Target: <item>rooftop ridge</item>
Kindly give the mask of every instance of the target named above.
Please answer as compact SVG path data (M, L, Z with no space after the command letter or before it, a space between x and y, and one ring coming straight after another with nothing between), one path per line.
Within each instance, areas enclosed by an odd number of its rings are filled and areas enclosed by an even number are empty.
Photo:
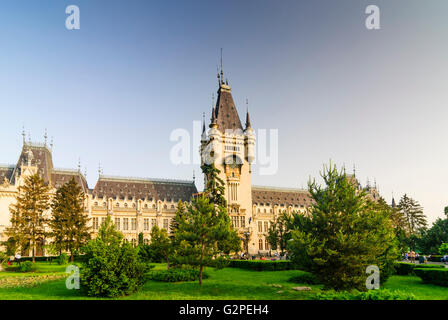
M100 175L98 180L118 180L125 181L130 182L128 181L143 182L154 182L169 183L190 184L194 184L194 180L169 179L157 178L152 178L132 177L121 176L105 175Z
M4 164L0 163L0 168L7 168L11 169L16 167L16 165L14 164Z
M50 150L46 144L45 143L25 141L24 146L26 147L43 148L47 149L49 152Z
M57 173L80 173L77 169L63 168L53 168L52 172Z
M273 191L288 192L308 192L308 190L307 189L299 188L294 188L280 187L268 186L264 186L252 185L252 190L258 189L259 190Z

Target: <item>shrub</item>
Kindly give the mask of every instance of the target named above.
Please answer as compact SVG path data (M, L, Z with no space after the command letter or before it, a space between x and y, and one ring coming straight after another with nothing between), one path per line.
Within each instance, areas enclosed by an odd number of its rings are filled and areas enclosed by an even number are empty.
M443 255L431 255L428 259L428 261L435 262L441 262L441 260L443 257Z
M85 261L81 270L81 281L82 289L90 296L101 296L114 297L131 294L136 291L144 282L144 273L147 268L144 263L140 261L137 249L133 248L131 244L122 242L122 233L115 230L114 225L109 216L101 227L95 240L90 241L85 250Z
M448 288L448 268L439 269L435 268L430 269L420 268L415 268L414 270L415 274L421 278L424 283L428 283L437 285L442 286L447 286Z
M246 269L250 270L261 271L274 271L291 270L295 269L294 265L291 261L287 260L279 260L275 261L263 260L229 260L229 267Z
M19 272L30 272L35 271L36 268L34 264L30 261L26 261L22 263L21 263L16 270Z
M394 264L396 265L395 266L396 274L399 275L408 275L412 274L415 264L412 263L398 262Z
M288 281L289 282L299 283L304 284L318 284L318 280L316 276L308 272L302 271L302 272L298 274L291 277Z
M422 265L410 263L400 262L396 262L395 265L396 274L399 275L410 275L414 274L414 269L416 268L431 269L437 269L444 268L444 266L442 265L428 265L422 264Z
M158 271L153 271L146 274L146 279L151 280L167 282L195 281L199 279L199 270L193 269L183 269L174 268L166 270ZM209 278L207 277L209 276L205 273L203 273L203 279Z
M382 289L378 290L370 290L366 292L360 292L355 290L351 292L344 291L340 292L334 291L332 290L316 294L315 297L316 300L416 300L415 296L411 293L403 292L398 290L394 291L386 289Z
M62 253L57 259L57 263L60 265L63 265L68 263L69 259L67 254L66 253Z

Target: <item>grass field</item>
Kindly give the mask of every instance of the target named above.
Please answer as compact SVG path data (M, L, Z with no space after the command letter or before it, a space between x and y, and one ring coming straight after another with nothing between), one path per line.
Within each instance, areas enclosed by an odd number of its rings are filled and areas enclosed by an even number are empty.
M209 268L205 271L209 274L209 278L205 280L202 287L196 282L171 283L148 281L140 291L130 296L121 298L126 299L168 300L172 299L179 300L187 299L196 300L209 300L231 299L240 300L249 299L260 300L264 299L269 300L281 299L292 300L313 299L314 294L321 291L321 285L304 285L312 288L311 292L292 290L292 287L302 285L288 282L289 278L301 272L296 270L286 271L268 271L260 272L231 268L219 270ZM35 300L58 299L94 299L82 296L79 290L66 290L64 279L43 282L31 287L13 287L5 288L0 287L0 299L31 299ZM419 277L412 276L392 276L384 287L388 289L412 292L419 299L448 299L448 292L447 288L422 283ZM37 269L35 273L0 272L0 280L6 277L43 277L51 275L64 276L65 266L41 262L37 264ZM155 270L167 268L165 264L157 264Z

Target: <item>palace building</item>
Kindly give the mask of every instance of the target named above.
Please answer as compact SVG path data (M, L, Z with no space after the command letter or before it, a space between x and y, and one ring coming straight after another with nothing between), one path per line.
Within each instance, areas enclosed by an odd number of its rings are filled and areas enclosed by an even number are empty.
M124 235L127 241L136 245L139 233L143 233L145 242L149 241L151 228L156 225L169 231L170 223L176 212L178 201L188 202L194 194L198 193L194 180L154 179L108 176L100 174L94 188L90 189L80 168L71 170L54 168L52 158L52 147L45 143L39 144L26 140L24 135L22 151L15 165L0 165L0 241L7 240L4 232L10 221L9 207L15 200L19 187L27 176L37 173L49 184L53 193L62 185L74 178L82 189L86 196L85 211L91 219L94 234L107 216L111 216L116 226ZM279 214L285 211L289 213L296 212L306 213L313 202L307 190L299 189L258 186L253 186L251 182L252 166L254 156L255 136L247 110L244 128L243 127L233 99L230 86L224 81L222 71L218 76L219 85L216 104L212 108L212 113L208 131L204 121L201 142L201 163L213 163L220 171L220 177L225 183L225 190L231 222L238 232L243 242L244 251L252 255L260 254L265 255L271 252L267 239L269 227ZM43 244L52 239L41 239L41 244L37 250L37 255L44 255ZM377 189L370 187L369 194L374 198L378 197ZM353 175L354 181L361 187Z

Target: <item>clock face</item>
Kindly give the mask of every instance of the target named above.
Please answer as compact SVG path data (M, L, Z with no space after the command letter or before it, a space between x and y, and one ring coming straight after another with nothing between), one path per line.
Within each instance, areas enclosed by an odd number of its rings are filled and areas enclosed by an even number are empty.
M232 162L229 166L231 167L229 168L235 169L239 167L239 163L238 165L235 161L233 164Z

